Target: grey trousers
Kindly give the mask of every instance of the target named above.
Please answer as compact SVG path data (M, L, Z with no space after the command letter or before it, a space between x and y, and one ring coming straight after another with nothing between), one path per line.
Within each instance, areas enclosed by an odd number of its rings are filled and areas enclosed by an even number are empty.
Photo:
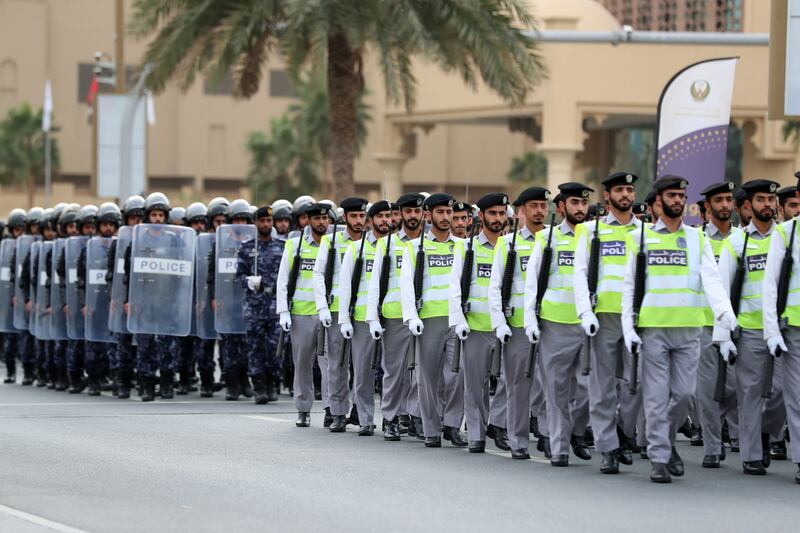
M464 420L464 374L461 372L452 372L452 365L454 349L447 350L445 364L443 370L442 380L439 387L439 399L442 415L442 422L443 426L459 428ZM451 331L447 334L452 336L453 348L458 341L455 337L455 333Z
M783 357L775 358L774 365L774 372L772 394L770 398L765 400L765 405L762 423L762 432L770 434L771 442L783 441L784 435L784 429L786 421L786 412L784 403L783 388L783 372L782 367Z
M609 452L619 448L619 440L616 429L617 423L617 410L620 399L618 394L616 374L617 360L621 353L626 351L622 334L620 314L602 313L596 315L600 326L597 333L591 340L591 369L589 381L590 420L595 440L595 448L600 452Z
M330 408L330 397L328 379L328 370L329 360L327 355L328 351L327 344L327 333L320 323L319 333L324 340L322 350L317 356L317 361L320 369L321 383L321 393L323 408Z
M314 399L313 366L315 357L318 332L321 324L316 315L292 315L292 324L290 330L293 363L295 368L293 384L294 390L294 404L297 412L310 412Z
M417 417L421 417L419 402L418 377L418 372L415 370L406 370L406 377L404 385L404 390L405 400L403 409L401 410L401 414L405 414ZM409 346L409 351L415 346L415 340L412 339L412 341ZM405 357L409 357L407 353Z
M354 331L352 341L353 381L353 397L358 413L361 426L373 425L375 405L375 371L372 367L373 353L375 343L369 331L369 325L365 322L355 320L353 324Z
M713 328L704 326L701 338L701 349L698 367L695 397L698 415L703 434L704 455L721 455L721 438L722 420L726 412L736 405L736 387L734 366L726 364L726 388L724 400L721 404L713 400L716 384L716 379L718 367L718 356L716 348L712 345L712 334Z
M455 338L448 325L448 317L434 317L425 319L423 332L416 340L417 347L416 368L415 373L417 377L419 401L419 408L423 424L423 430L426 437L441 436L443 411L439 399L439 388L444 375L445 366L452 353ZM457 404L444 408L458 410L459 404L463 405L463 396L449 399Z
M753 330L741 329L740 338L736 342L738 354L734 367L736 375L736 391L738 403L739 423L740 456L742 461L761 461L763 452L761 438L765 401L761 395L767 361L770 356L762 330Z
M530 402L532 383L532 377L525 377L531 345L525 334L524 328L511 328L512 336L508 343L504 346L502 364L506 394L507 411L506 420L502 425L494 423L490 413L490 422L507 428L510 447L515 450L528 448L530 436L529 432L530 422ZM498 398L495 394L495 403ZM498 382L498 394L500 384Z
M572 431L573 435L583 436L589 423L589 406L588 383L588 376L582 375L582 365L576 368L571 385L572 398L571 407L571 413L573 426Z
M573 423L571 401L573 394L572 386L576 372L580 372L581 356L586 344L586 336L580 324L570 325L541 320L541 339L540 354L546 393L547 415L551 450L553 455L568 454L570 447L570 438L573 432Z
M339 360L344 339L341 334L338 324L338 313L332 313L332 326L328 328L328 389L329 393L331 414L335 416L346 416L350 410L349 387L349 365L346 361L344 366L339 366Z
M491 398L490 404L489 423L497 427L506 428L508 414L507 410L508 406L506 377L503 369L501 356L501 369L500 374L497 378L497 383L495 393ZM503 358L505 351L503 350Z
M700 354L700 339L702 328L644 328L640 335L643 342L641 358L642 390L646 422L646 429L649 459L653 462L668 464L677 429L687 416L690 401L696 386L696 375Z
M409 330L403 323L402 319L387 319L384 324L382 365L383 373L383 388L381 406L383 418L387 420L392 420L402 412L408 392L406 388L406 381L410 375L407 369L406 355L414 339Z
M624 346L624 339L619 349L618 356L622 358L624 365L624 371L622 379L616 379L619 402L617 413L617 424L622 430L627 437L632 438L636 435L637 424L642 410L642 396L641 387L637 387L637 393L632 395L630 392L630 382L632 363L632 355ZM641 382L641 364L638 373L639 382Z
M800 439L794 436L800 436L800 328L790 326L788 331L784 333L784 339L789 352L780 355L781 362L786 415L790 435L792 436L790 447L791 460L795 463L800 463Z
M493 350L497 339L493 332L472 331L463 343L462 369L465 381L464 407L469 437L469 441L485 441L486 430L489 419L489 374Z

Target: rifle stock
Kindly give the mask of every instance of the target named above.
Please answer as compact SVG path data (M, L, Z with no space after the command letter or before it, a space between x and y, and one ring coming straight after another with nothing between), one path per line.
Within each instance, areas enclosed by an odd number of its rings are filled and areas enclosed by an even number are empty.
M470 230L470 237L467 251L466 249L460 281L461 303L462 313L466 316L469 310L469 297L471 281L472 269L474 262L474 239L477 232L478 224L478 218L476 214L472 220L472 224ZM454 349L453 358L451 369L454 373L460 372L460 361L463 345L462 347L463 340L457 337Z
M590 303L593 313L597 305L597 290L599 275L600 249L599 229L600 219L602 208L598 202L595 217L595 224L593 234L590 245L590 251L587 278L587 283L590 296ZM591 373L591 340L587 337L587 344L584 348L582 355L582 375L587 376ZM620 364L623 360L618 357L617 366L617 377L622 377L624 370L620 370Z
M385 328L385 318L382 311L382 306L388 290L389 279L392 265L391 260L393 253L393 249L391 246L392 230L390 225L386 243L386 250L381 261L381 277L379 281L379 293L378 310L379 321L381 328ZM376 339L373 347L372 368L376 369L381 366L381 361L383 350L383 344L382 339Z
M788 244L782 263L777 288L776 309L778 319L779 329L783 334L788 328L788 320L782 316L785 311L788 297L788 292L793 266L793 247L796 229L797 219L793 218L792 227ZM765 378L762 390L762 397L771 399L774 373L774 357L769 357L765 371ZM780 357L782 352L780 348L776 348L775 357Z
M639 248L637 252L634 284L633 307L633 323L635 332L638 327L638 318L644 296L645 288L647 261L647 255L644 246L646 229L643 223L641 229ZM638 386L639 344L633 344L631 352L632 356L631 373L629 384L631 396L637 393Z
M287 284L287 308L289 312L291 312L293 303L293 297L296 290L297 280L299 273L301 257L302 244L305 232L303 230L298 238L297 248ZM282 355L284 349L286 332L281 327L276 348L276 354Z
M361 232L361 239L359 255L355 258L351 280L351 286L350 299L348 303L348 313L351 325L353 320L358 291L359 290L361 274L363 270L363 255L365 242L367 238L366 228ZM344 339L339 357L338 366L343 367L346 365L350 350L351 339Z
M555 220L556 214L552 212L551 216L547 242L542 254L542 259L537 279L537 293L535 307L535 315L538 321L541 315L541 310L542 300L548 284L550 268L552 260L552 237L555 224ZM529 352L526 372L525 377L529 378L533 375L533 371L538 350L538 342L531 345Z

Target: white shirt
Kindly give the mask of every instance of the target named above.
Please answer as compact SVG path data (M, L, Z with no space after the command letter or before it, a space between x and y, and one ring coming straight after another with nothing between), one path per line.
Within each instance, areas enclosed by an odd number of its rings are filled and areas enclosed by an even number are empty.
M290 260L288 256L289 247L284 247L278 272L276 292L276 313L279 314L289 311L288 302L288 284L290 272L289 263ZM313 246L319 246L314 240L310 233L306 233L303 237L308 245ZM296 254L299 246L299 238L296 237L290 240L294 246L293 252Z
M771 240L762 285L762 302L763 334L765 339L782 335L778 323L779 318L777 314L777 287L784 258L786 254L786 245L783 238L777 236ZM799 276L800 260L800 250L794 241L791 252L793 260L793 264L791 277ZM782 223L787 240L791 237L793 220Z
M416 301L414 291L414 273L415 269L412 261L419 247L420 239L418 238L410 241L411 246L406 248L403 257L403 261L401 266L400 285L404 290L400 290L400 298L404 324L410 320L419 318L416 308ZM425 236L425 240L439 242L430 230ZM458 238L451 234L448 234L447 240L442 242L458 242Z
M449 311L449 326L454 327L460 325L465 324L467 321L462 309L461 292L461 275L463 268L464 257L459 253L454 253L453 266L450 273L448 313ZM493 249L494 247L489 241L483 231L475 238L481 245Z
M338 284L338 289L339 309L334 311L339 311L338 320L338 324L350 324L349 308L352 290L351 285L351 280L356 258L353 247L348 247L343 258L339 275L340 280L346 281ZM366 237L366 242L373 245L377 242L377 238L373 232L369 232ZM356 250L355 254L360 253L360 250ZM365 272L362 269L362 278ZM361 246L360 242L357 246Z
M315 300L318 312L328 308L324 276L327 265L327 259L329 246L328 242L334 242L335 246L336 235L330 234L329 239L323 239L320 244L320 249L317 255L313 272L313 283ZM337 234L342 236L342 241L353 240L348 230ZM334 278L331 282L335 285L338 281L335 268L334 269ZM337 251L334 257L337 262L341 256ZM346 244L343 242L339 244L339 249ZM333 313L339 310L328 310Z
M508 234L498 239L491 274L488 291L488 302L492 325L494 329L506 323L506 318L502 308L502 297L501 293L503 277L505 269L505 264L500 256L506 256L506 252L501 254L501 250L505 251L509 248L513 235ZM519 247L521 238L524 242L523 245L532 246L535 240L535 236L525 225L518 233L517 241ZM514 277L522 276L517 266L515 268Z

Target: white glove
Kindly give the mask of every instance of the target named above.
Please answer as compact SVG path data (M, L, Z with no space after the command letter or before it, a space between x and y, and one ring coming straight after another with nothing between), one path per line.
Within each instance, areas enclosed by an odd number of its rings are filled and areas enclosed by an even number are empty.
M323 309L318 312L318 316L321 323L323 327L327 328L331 326L332 322L332 318L330 310L326 308Z
M247 285L250 290L254 292L259 292L261 285L261 276L247 276Z
M632 331L623 332L624 339L625 345L629 352L633 352L633 345L641 346L642 342L641 338L638 335L635 331L631 330Z
M369 324L370 334L374 340L379 340L382 336L384 330L381 326L379 321L371 321L367 324Z
M497 328L495 332L497 338L502 344L506 344L510 340L512 333L508 325L504 324Z
M536 344L539 340L540 334L540 330L536 324L531 324L525 328L525 333L529 340L532 344Z
M470 329L467 323L463 323L455 326L455 332L459 339L464 340L467 338L470 332Z
M289 332L292 324L291 315L289 311L280 312L279 321L280 326L285 332Z
M721 328L733 331L737 329L738 325L736 317L733 313L726 311L721 316L718 321Z
M594 336L599 329L599 323L594 313L587 310L581 317L581 324L587 336Z
M340 324L340 331L342 335L345 339L352 339L353 333L353 328L351 324L350 323Z
M780 334L776 336L770 337L766 340L769 351L771 355L775 356L778 348L779 348L784 352L788 352L788 348L787 348L783 338Z
M729 363L732 355L735 356L739 353L735 345L732 341L722 341L719 346L721 355L723 359L726 363Z
M408 321L408 327L410 331L413 336L419 336L423 332L424 326L423 322L419 318L415 318Z

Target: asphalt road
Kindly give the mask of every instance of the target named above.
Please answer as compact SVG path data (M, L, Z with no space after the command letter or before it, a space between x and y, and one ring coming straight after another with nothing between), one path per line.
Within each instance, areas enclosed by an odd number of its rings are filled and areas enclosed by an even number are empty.
M584 464L572 456L570 468L554 468L539 454L530 461L515 461L490 445L486 455L471 455L459 448L426 449L420 441L384 442L381 436L359 438L354 431L334 435L322 428L321 408L317 403L309 429L295 429L292 400L284 395L278 403L256 407L251 401L224 402L219 392L214 399L200 399L196 394L176 400L147 403L104 396L95 398L15 385L0 385L0 532L10 532L238 531L496 531L528 530L547 531L671 531L795 531L800 517L800 486L793 483L794 464L775 461L765 478L744 477L736 454L730 454L720 470L701 469L702 450L681 442L678 448L688 466L686 476L666 486L648 482L649 464L640 458L617 477L598 473L599 459Z

